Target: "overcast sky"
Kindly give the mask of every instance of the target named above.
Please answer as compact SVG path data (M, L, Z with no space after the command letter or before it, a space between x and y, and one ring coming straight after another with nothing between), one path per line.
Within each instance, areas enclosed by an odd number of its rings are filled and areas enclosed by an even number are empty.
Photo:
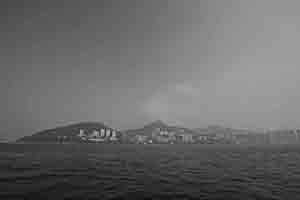
M114 128L125 129L140 127L153 120L160 119L174 125L181 125L193 128L214 124L246 128L294 128L300 126L300 22L299 1L285 0L134 0L65 0L49 0L7 1L0 1L0 60L1 118L0 137L11 139L30 134L40 130L81 121L100 121Z

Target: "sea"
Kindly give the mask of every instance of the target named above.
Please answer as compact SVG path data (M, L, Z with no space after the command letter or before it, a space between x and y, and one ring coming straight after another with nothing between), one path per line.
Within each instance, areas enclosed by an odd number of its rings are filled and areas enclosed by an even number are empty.
M225 145L202 145L198 144L188 145L181 144L167 145L153 144L149 145L121 144L4 144L0 145L0 199L79 199L180 199L229 200L233 199L240 200L260 199L265 200L295 200L300 199L300 146L295 145L251 146Z

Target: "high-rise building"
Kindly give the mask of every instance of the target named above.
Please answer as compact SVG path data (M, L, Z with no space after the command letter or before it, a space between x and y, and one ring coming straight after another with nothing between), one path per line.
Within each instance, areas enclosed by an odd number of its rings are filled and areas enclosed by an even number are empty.
M81 129L80 128L78 136L80 137L84 137L85 135L84 131L85 130Z
M114 129L112 132L112 136L110 136L115 138L116 136L116 131Z
M106 131L106 137L110 137L111 135L111 131L112 130L108 129Z
M100 137L105 137L105 129L101 129L100 132Z
M94 130L92 134L92 136L97 137L99 137L100 136L99 131L95 130Z

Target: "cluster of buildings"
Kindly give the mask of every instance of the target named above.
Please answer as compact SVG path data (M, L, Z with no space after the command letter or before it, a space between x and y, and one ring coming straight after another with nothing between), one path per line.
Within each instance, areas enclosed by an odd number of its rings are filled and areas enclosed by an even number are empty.
M300 143L300 129L292 130L294 129L280 130L258 131L253 131L245 129L235 129L225 128L212 127L200 130L197 137L200 143L211 143L242 144L240 145L247 144L253 144L257 145L264 144L293 144Z
M217 131L213 133L202 134L200 133L198 137L198 141L201 143L218 143L247 145L248 144L256 145L267 144L295 144L300 143L300 130L276 130L260 132L256 132L245 130L236 130L232 129L224 132L219 132Z
M115 143L151 144L221 144L230 144L245 145L249 144L253 145L268 144L300 144L300 129L291 129L281 130L277 129L265 131L255 131L248 129L236 129L219 126L209 126L205 128L191 129L174 126L170 126L158 120L139 129L127 130L122 132L104 125L103 123L88 122L75 124L54 129L47 130L34 134L31 136L26 136L18 140L20 142L35 142L74 143L78 142Z
M155 128L149 135L145 135L144 133L137 134L132 137L130 141L131 141L131 143L148 144L157 143L162 144L166 144L185 143L195 143L193 134L187 132L183 129L177 130L171 130L167 128Z
M270 144L295 144L300 143L300 129L295 129L297 130L274 130L269 132L269 140Z
M215 126L211 126L206 128L190 130L190 129L166 126L156 127L144 128L122 133L110 128L83 128L77 129L78 132L75 137L75 141L85 142L108 143L122 143L145 144L230 144L245 145L249 144L253 145L270 144L300 144L300 129L294 130L272 130L261 132L256 132L244 129L234 129ZM66 142L73 139L66 136L58 136L57 140L61 142Z
M82 129L79 130L79 134L77 136L80 140L84 141L93 142L116 142L120 139L117 137L117 133L115 130L109 129L105 129L103 128L99 130L86 131Z
M145 144L160 143L167 144L184 143L193 144L191 143L206 144L232 144L245 145L249 144L253 145L272 144L295 144L300 143L300 130L277 130L261 132L255 132L246 130L224 129L203 129L193 133L186 132L184 129L174 130L169 130L158 128L153 130L151 135L146 135L142 133L134 135L131 139L131 143Z

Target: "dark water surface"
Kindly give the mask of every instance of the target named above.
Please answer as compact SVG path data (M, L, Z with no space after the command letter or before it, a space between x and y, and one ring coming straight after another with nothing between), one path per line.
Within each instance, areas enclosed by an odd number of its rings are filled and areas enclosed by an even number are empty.
M300 199L300 147L294 146L279 146L257 147L185 145L127 145L67 144L63 145L49 144L0 144L0 199L143 199L239 199L243 200L252 199Z

